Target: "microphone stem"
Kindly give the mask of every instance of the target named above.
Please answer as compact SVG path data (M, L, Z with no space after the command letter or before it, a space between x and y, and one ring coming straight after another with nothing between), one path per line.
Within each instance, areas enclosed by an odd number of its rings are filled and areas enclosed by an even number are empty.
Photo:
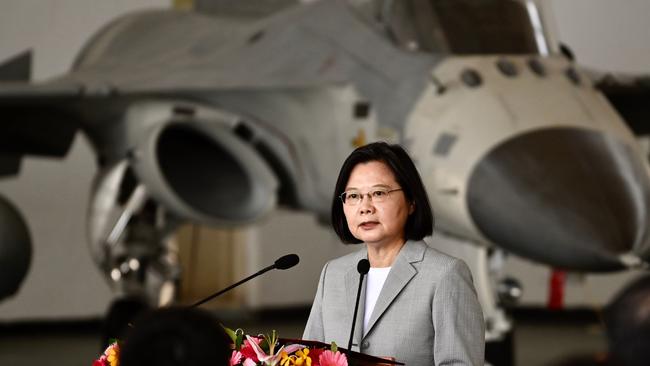
M349 352L351 349L353 338L355 328L358 309L360 299L361 291L364 275L365 274L361 274L360 277L359 285L357 293L356 301L354 311L351 330L348 344L347 348Z
M211 300L216 297L236 287L245 282L266 272L270 270L275 268L275 265L271 265L261 270L256 273L245 278L232 285L197 302L189 306L191 309Z

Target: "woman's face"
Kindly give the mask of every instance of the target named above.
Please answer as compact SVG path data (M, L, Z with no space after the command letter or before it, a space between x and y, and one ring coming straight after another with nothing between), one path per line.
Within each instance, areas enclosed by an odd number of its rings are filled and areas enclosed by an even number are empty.
M366 195L369 191L383 190L388 191L402 188L398 184L391 169L382 162L376 161L357 164L351 172L345 191L348 192L353 191L362 195L363 199L356 205L343 204L343 208L349 229L353 236L369 245L386 246L404 243L404 227L408 217L412 213L414 208L412 204L408 203L402 190L397 190L389 193L387 197L381 202L375 202Z

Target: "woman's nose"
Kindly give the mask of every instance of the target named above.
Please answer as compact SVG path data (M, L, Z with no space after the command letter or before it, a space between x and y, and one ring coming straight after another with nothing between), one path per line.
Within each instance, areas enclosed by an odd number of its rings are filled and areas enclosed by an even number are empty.
M371 199L368 198L370 197L363 197L365 198L358 204L360 205L359 212L363 214L369 213L372 212L373 207Z

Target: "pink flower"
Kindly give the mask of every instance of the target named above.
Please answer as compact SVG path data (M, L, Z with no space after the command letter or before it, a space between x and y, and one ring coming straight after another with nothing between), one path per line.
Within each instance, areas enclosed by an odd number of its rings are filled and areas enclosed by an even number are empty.
M233 351L229 362L229 366L234 366L240 363L241 361L242 356L241 352L234 350Z
M100 358L99 358L94 361L92 366L110 366L110 365L107 359L106 355L101 355Z
M319 362L320 366L348 366L346 355L338 351L335 353L329 350L325 350L319 357Z
M251 343L251 345L255 352L257 356L258 360L267 366L275 366L281 360L283 351L290 354L304 347L304 346L298 344L294 344L286 346L282 346L275 354L266 354L259 344ZM250 336L246 336L249 340L252 339ZM270 348L273 350L273 347Z

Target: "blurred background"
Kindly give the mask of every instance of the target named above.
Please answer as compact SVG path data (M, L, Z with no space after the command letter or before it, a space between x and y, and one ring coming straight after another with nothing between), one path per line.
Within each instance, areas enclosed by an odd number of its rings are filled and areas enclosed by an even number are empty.
M85 136L77 135L71 151L64 160L27 157L23 162L20 176L0 179L0 193L10 198L26 218L32 234L33 256L28 274L19 292L0 304L0 365L30 365L55 362L68 365L88 365L99 351L99 327L113 296L107 283L93 263L88 249L86 227L88 195L97 165ZM175 237L183 270L179 298L182 303L193 302L270 264L281 255L294 252L301 256L301 264L288 271L277 271L255 280L206 305L232 327L244 327L252 333L277 329L285 337L300 337L322 266L327 260L357 249L342 245L329 228L320 224L312 214L278 209L255 225L233 229L218 229L195 225L184 225ZM639 275L635 270L603 275L569 272L563 274L563 302L560 309L548 310L553 268L508 256L505 272L521 282L524 292L513 314L516 319L516 357L520 365L545 365L568 354L603 350L605 345L598 311L623 285ZM0 61L26 50L33 50L32 79L38 81L66 72L90 35L115 17L144 8L159 7L192 8L193 1L149 0L3 0L0 4ZM589 69L637 74L650 74L650 21L650 2L643 0L616 2L604 0L548 0L557 25L558 39L571 48L579 64ZM434 246L439 237L429 239Z

